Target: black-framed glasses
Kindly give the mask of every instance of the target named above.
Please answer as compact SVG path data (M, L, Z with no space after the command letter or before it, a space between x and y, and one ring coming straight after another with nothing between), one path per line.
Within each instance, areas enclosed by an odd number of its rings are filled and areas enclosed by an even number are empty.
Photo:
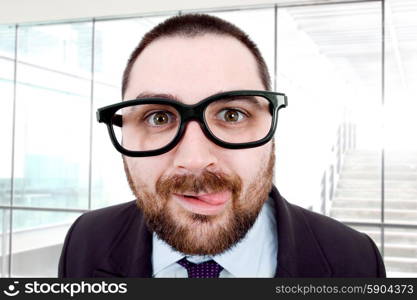
M183 136L188 122L193 120L198 122L206 137L219 146L230 149L241 149L261 146L271 140L276 130L279 109L287 106L287 98L285 94L267 91L245 90L218 93L204 99L195 104L189 105L170 99L156 97L128 100L98 109L97 114L98 122L106 124L112 142L116 149L124 155L138 157L159 155L167 152L176 146Z

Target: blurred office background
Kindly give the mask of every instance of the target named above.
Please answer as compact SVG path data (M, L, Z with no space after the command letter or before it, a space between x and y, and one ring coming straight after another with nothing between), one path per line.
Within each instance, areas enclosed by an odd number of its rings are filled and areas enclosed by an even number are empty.
M103 1L88 1L89 7L82 6L80 1L61 1L71 4L71 8L47 6L50 0L31 2L9 0L0 2L0 211L0 276L5 277L56 277L58 260L65 234L74 219L86 211L134 199L126 182L120 155L111 145L105 126L96 123L95 112L98 107L120 101L121 74L129 54L146 31L170 16L192 12L204 12L229 20L247 32L259 46L268 64L276 91L285 92L289 98L289 107L280 112L276 138L277 156L275 182L283 195L291 202L337 219L358 230L369 234L380 248L390 277L417 277L417 2L412 0L333 1L329 0L222 1L180 1L169 3L154 1L141 5L139 1L118 1L106 10ZM20 2L33 7L21 7L20 14L16 6Z

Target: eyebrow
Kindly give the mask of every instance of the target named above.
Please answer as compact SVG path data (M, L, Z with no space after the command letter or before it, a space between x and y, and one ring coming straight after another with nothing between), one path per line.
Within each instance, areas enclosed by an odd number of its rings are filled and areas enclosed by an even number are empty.
M146 98L162 98L172 100L179 102L183 102L178 97L172 94L166 93L159 93L145 92L141 92L141 93L137 95L135 99Z
M218 101L223 102L235 101L242 100L248 100L254 104L256 106L260 108L262 108L262 106L260 102L256 97L256 96L245 95L243 96L237 95L235 96L230 96L223 99L218 100Z
M148 98L162 98L175 101L182 103L184 103L178 96L168 93L158 93L146 92L142 92L137 95L135 99ZM256 97L257 96L243 95L245 96L240 95L237 95L233 96L227 96L223 99L219 99L218 101L225 102L240 100L250 100L255 105L260 108L262 108L262 106L260 102ZM225 92L221 90L214 94L212 95L216 95ZM202 98L199 102L203 100Z

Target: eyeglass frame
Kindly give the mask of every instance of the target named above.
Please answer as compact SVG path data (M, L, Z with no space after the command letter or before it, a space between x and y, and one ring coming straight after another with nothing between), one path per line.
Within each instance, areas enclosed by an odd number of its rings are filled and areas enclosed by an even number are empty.
M205 98L194 104L189 105L175 100L158 97L149 97L127 100L100 108L96 112L97 122L106 124L113 146L122 154L133 157L142 157L159 155L167 152L173 149L179 142L183 136L188 123L193 120L197 121L206 137L217 145L229 149L243 149L261 146L271 140L276 130L278 117L278 111L288 105L287 96L283 93L269 91L251 90L233 90L235 91L222 92ZM257 141L242 143L228 143L216 137L211 131L206 121L204 114L205 110L209 104L222 98L232 96L261 96L268 100L270 105L270 111L272 115L272 122L271 127L267 135L263 138ZM175 137L165 146L156 150L142 151L134 151L126 149L119 143L112 127L114 125L122 127L122 124L116 124L112 118L118 110L122 108L139 104L160 104L172 106L180 114L180 124Z

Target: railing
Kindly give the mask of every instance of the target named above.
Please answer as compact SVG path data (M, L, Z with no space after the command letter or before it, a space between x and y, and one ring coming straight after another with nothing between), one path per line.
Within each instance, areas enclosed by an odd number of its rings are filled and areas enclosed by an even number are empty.
M335 142L332 146L331 151L333 155L330 160L330 164L328 165L323 173L321 181L321 206L320 208L322 213L327 215L330 210L330 205L333 198L339 177L342 167L344 156L347 150L355 149L356 145L356 128L355 124L348 122L344 122L339 125L336 134Z

